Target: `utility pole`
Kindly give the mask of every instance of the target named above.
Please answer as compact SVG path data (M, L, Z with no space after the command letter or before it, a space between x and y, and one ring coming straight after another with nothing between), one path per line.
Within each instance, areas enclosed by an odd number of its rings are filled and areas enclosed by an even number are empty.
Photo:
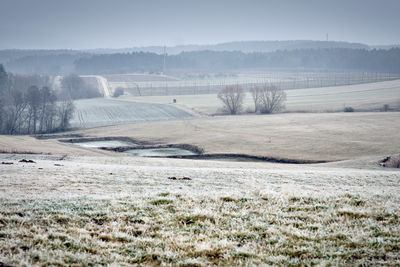
M167 96L168 94L168 86L167 82L166 69L166 47L164 44L164 50L163 65L163 74L165 78L165 92Z
M164 50L163 65L163 75L166 75L166 47L164 44Z

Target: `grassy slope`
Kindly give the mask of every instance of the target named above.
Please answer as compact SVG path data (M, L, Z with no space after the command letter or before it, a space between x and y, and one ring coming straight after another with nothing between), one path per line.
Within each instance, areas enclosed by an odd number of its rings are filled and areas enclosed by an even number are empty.
M0 262L16 265L85 265L108 264L121 265L138 264L155 265L162 264L187 266L265 264L297 265L302 264L396 264L400 263L399 233L400 173L395 171L372 171L251 163L207 162L186 160L96 157L68 157L62 161L37 160L37 164L23 164L0 155L1 160L12 161L14 165L4 165L0 174ZM168 176L191 177L189 181L169 180Z
M287 96L286 111L314 111L318 112L333 111L341 111L346 106L350 106L356 109L369 110L381 109L384 104L389 104L392 108L400 109L400 80L391 81L357 85L303 89L291 90L287 90ZM216 94L207 94L205 95L189 95L167 96L155 96L133 97L126 96L121 98L123 100L150 103L156 103L167 104L172 102L172 99L176 98L178 105L187 108L192 109L200 113L211 114L221 112L222 103L217 99ZM244 110L253 110L254 106L251 95L247 95L244 104Z
M127 136L142 140L169 143L183 143L195 145L204 148L206 153L241 153L284 158L318 160L335 160L352 159L357 157L383 155L399 153L400 141L397 137L400 130L400 113L396 112L381 113L341 113L256 115L211 117L184 121L153 122L92 129L84 130L83 134L97 136Z
M60 142L56 140L37 140L36 138L29 136L12 136L0 135L0 151L3 153L29 153L44 154L67 155L89 155L93 156L100 155L110 155L119 156L119 154L116 155L106 151L98 150L93 150L85 148L79 147L73 145Z
M181 121L155 122L150 122L104 127L77 131L87 136L96 136L100 137L117 136L130 137L144 141L151 141L157 143L166 143L191 144L204 148L206 153L239 153L284 158L318 160L335 160L354 159L364 157L382 157L386 155L399 153L400 141L397 137L400 130L400 112L382 112L380 113L366 113L290 114L212 117ZM109 155L120 156L119 154L105 151L93 150L59 142L55 139L45 140L40 140L27 136L0 136L0 150L7 152L26 152L78 155Z

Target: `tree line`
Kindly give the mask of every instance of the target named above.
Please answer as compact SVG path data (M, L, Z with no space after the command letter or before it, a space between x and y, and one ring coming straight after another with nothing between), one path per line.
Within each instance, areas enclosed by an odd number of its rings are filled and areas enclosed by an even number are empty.
M0 134L31 134L46 133L60 131L64 131L68 129L74 112L74 99L94 97L100 96L99 92L91 87L86 85L82 79L76 75L70 75L61 79L61 89L57 91L52 88L52 82L49 76L31 75L17 75L5 72L4 66L0 64Z
M400 48L384 49L370 49L366 46L354 44L330 44L326 42L281 43L274 44L274 51L267 52L265 43L261 42L252 44L245 43L242 45L238 43L212 47L208 50L184 51L177 54L168 55L166 59L167 69L184 69L221 71L232 70L262 68L295 68L333 70L344 70L378 72L400 73ZM26 50L1 50L0 55L0 63L4 62L10 71L26 74L37 73L51 75L65 75L69 73L90 74L107 74L141 72L159 73L163 71L164 57L162 53L146 52L119 52L125 50L117 50L110 52L100 50L93 53L80 51L56 50ZM197 49L207 49L207 46L195 48ZM245 49L249 45L255 49ZM284 50L277 50L280 46ZM230 51L222 51L223 48ZM232 51L235 47L239 48Z
M167 69L181 69L210 70L214 71L229 70L264 68L299 68L306 69L339 70L366 71L379 72L400 73L400 48L395 48L388 50L377 50L337 48L330 49L310 49L284 50L266 53L245 53L238 51L225 52L223 51L205 51L183 52L177 55L168 55L166 58ZM123 53L102 55L102 54L83 57L75 61L75 71L84 74L100 74L121 73L144 72L161 72L163 69L164 56L154 53L134 52L136 53Z

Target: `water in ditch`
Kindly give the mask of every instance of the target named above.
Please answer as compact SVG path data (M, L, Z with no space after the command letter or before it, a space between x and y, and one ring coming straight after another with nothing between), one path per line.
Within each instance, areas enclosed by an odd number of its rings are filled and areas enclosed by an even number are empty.
M152 157L157 157L176 156L180 156L197 155L197 154L189 150L178 148L169 147L167 148L154 148L136 149L132 149L122 152L133 156Z
M114 140L105 140L103 141L95 141L77 142L73 144L83 147L90 148L108 147L111 148L126 146L133 146L137 144L128 141Z

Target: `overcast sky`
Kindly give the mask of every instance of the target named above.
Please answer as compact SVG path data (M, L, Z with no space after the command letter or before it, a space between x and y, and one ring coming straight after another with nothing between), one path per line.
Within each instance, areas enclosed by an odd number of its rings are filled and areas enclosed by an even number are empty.
M325 40L328 32L330 40L360 42L373 45L380 44L400 44L400 0L228 0L141 0L16 0L0 0L0 49L9 48L66 48L70 49L105 48L119 48L154 45L211 44L230 41L251 40Z

